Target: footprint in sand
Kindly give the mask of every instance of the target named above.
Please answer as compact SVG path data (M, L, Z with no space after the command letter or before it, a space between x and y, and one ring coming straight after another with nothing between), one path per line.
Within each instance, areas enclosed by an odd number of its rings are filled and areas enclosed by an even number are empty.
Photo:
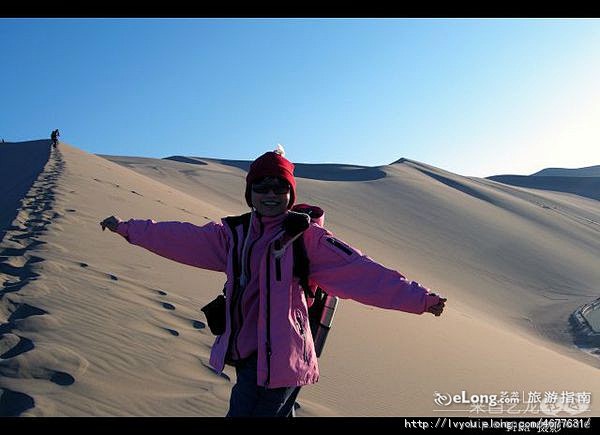
M165 303L167 302L163 303L162 304L163 308L170 310L175 310L175 306L169 303Z
M71 375L65 372L55 371L49 380L54 383L58 385L65 386L71 385L75 382L75 378Z
M204 329L206 326L203 322L195 320L193 320L192 323L193 328L198 329Z
M58 385L65 386L71 385L75 382L75 378L70 374L66 372L54 370L43 366L39 366L35 365L30 366L31 371L30 374L33 378L38 379L46 379ZM8 355L8 352L1 357L8 356L4 359L8 359L13 357L17 355ZM22 343L20 341L16 348Z
M213 373L227 380L227 381L231 381L230 377L226 374L225 373L221 373L219 374L215 369L201 361L201 363L204 367L208 369Z
M0 388L0 417L16 417L21 415L25 411L34 407L35 403L34 399L29 395L4 388Z
M15 322L29 317L34 316L44 315L48 313L48 312L42 309L23 303L9 316L7 323L0 325L0 334L5 334L12 331L16 326Z
M32 249L38 246L39 245L47 244L47 242L38 240L32 239L31 243L25 248L27 250Z
M9 322L13 322L15 321L24 319L31 316L48 314L48 312L44 310L34 306L25 303L21 303L18 307L10 316L8 319Z
M40 275L32 271L28 268L26 262L25 266L17 267L7 263L0 263L0 273L12 276L18 278L22 281L30 280L35 277L39 277Z
M23 337L19 337L20 341L12 348L6 352L0 355L0 359L9 359L31 350L35 347L32 340Z
M42 231L30 231L29 233L17 235L11 237L10 240L17 242L24 239L29 240L34 240L33 237L40 235L44 232Z
M167 328L163 328L167 331L172 335L174 336L178 336L180 335L179 332L173 329Z
M4 295L8 293L13 293L18 291L22 288L27 285L28 281L26 280L24 281L12 282L6 281L8 282L4 282L2 289L0 289L0 300L2 300L3 296Z
M107 184L111 184L116 187L119 188L120 186L121 185L117 184L107 181L102 180L95 178L92 179L98 182Z
M14 248L5 248L0 252L0 256L7 256L5 257L14 256L21 256L26 253L27 249L28 248L20 248L22 249Z
M38 223L43 225L41 226L49 224L50 222L49 220L41 218L32 218L28 220L28 221L29 224L34 223ZM39 225L38 227L40 227Z
M27 261L26 265L38 263L43 261L46 259L39 257L35 256L31 256Z

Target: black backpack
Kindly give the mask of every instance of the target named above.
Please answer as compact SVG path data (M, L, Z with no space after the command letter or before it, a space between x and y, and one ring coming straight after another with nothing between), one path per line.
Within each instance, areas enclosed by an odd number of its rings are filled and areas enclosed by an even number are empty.
M298 277L300 283L305 293L306 299L308 304L312 299L312 304L308 309L308 318L317 357L320 357L325 344L326 339L331 328L335 311L339 302L339 298L326 293L322 288L318 287L313 293L309 286L308 279L310 268L310 263L304 243L304 238L301 236L294 240L293 244L294 256L294 276ZM292 208L289 214L290 219L295 220L294 214L301 214L308 215L309 221L319 224L324 213L320 207L301 204ZM284 229L293 234L299 230L294 231L294 225L284 224ZM307 229L309 224L305 224L307 225L300 228L301 233Z

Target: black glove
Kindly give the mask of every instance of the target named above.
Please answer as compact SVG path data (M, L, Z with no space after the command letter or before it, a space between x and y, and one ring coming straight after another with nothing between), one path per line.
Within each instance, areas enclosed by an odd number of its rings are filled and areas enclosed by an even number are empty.
M308 214L291 211L289 211L287 216L283 224L283 228L287 236L293 237L302 232L306 230L310 225L310 217Z

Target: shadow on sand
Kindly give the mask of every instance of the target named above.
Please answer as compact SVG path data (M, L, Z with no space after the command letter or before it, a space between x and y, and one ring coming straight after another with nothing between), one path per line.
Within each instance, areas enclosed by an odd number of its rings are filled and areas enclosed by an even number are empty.
M585 177L551 176L528 176L506 175L487 177L487 179L509 185L528 188L555 191L574 194L596 200L600 200L600 177Z
M51 144L51 140L38 140L34 141L5 143L0 144L0 198L2 198L2 206L0 210L0 242L2 241L8 228L17 215L22 200L42 171L49 159Z

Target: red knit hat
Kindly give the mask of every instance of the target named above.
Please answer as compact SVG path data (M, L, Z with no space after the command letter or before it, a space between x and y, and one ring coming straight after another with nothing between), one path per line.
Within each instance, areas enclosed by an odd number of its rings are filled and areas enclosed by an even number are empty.
M245 196L248 206L253 208L251 197L251 186L253 182L261 178L268 177L278 177L288 182L290 186L290 199L287 209L291 209L295 202L295 198L296 182L293 174L294 168L294 164L285 158L283 148L280 144L277 150L268 152L262 155L251 164L246 179L247 184L245 192Z

